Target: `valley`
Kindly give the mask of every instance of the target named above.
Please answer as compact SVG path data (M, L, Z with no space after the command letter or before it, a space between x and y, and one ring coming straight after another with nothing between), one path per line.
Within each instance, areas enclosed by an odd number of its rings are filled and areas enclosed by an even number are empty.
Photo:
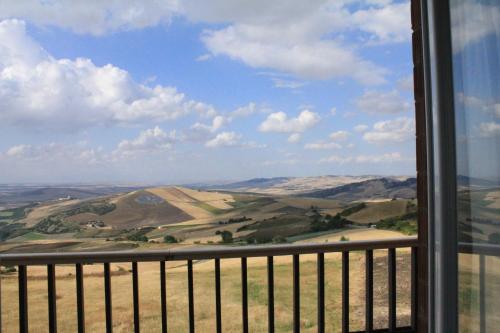
M28 197L34 201L14 201L24 192L11 187L8 192L3 191L1 205L14 207L0 210L0 251L15 252L116 250L133 249L150 249L177 246L203 246L283 243L325 237L349 239L346 235L352 231L369 233L378 230L390 230L406 235L416 234L415 178L353 177L324 176L319 177L264 179L257 179L217 186L200 184L184 186L124 187L122 192L118 191L119 187L108 188L102 187L96 188L88 187L31 188Z

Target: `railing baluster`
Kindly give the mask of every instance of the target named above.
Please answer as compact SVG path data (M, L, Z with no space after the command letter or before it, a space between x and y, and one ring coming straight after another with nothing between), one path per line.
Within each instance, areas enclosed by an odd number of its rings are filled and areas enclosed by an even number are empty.
M396 252L395 248L389 248L388 251L388 287L389 305L389 309L388 313L389 317L389 332L394 332L396 328Z
M160 261L160 281L161 285L160 288L161 296L160 294L161 299L161 303L162 323L162 333L167 333L167 305L166 284L166 272L165 261Z
M132 269L133 291L133 303L134 311L134 331L135 333L139 333L140 331L140 322L139 301L139 296L138 275L138 266L137 262L132 262Z
M83 273L83 269L82 264L78 263L75 268L76 270L76 283L77 305L77 315L78 329L78 333L85 333L85 322L84 299L84 294Z
M274 325L275 327L274 320L274 272L273 257L268 255L267 260L267 271L268 293L268 333L274 333Z
M418 253L417 248L413 247L411 249L411 326L413 331L417 331L417 306L418 284L418 273L417 269L418 265Z
M366 332L373 332L373 250L367 250L365 257L365 283L366 281L365 290L365 307L366 305L365 314L365 328Z
M28 333L28 313L27 290L27 269L25 265L18 265L18 276L19 308L19 329L20 333Z
M109 263L104 263L104 279L105 299L105 303L106 325L106 331L107 333L111 333L113 329L112 326L112 305L111 288L110 265Z
M222 331L221 305L221 292L220 271L220 259L216 257L215 262L215 292L216 314L216 331L217 333L221 333Z
M325 333L325 293L324 286L325 288L324 269L324 253L318 253L317 258L317 292L318 302L317 306L318 314L318 333Z
M342 333L349 333L349 252L345 250L342 254Z
M189 322L189 327L190 333L194 333L195 331L194 304L194 296L193 275L193 265L192 260L188 260L188 300Z
M55 267L52 263L47 266L48 299L48 308L49 330L50 333L57 333L57 321L56 298L56 288L55 271Z
M300 268L299 255L295 254L293 257L293 329L294 333L300 333Z
M486 296L485 291L485 256L481 254L479 257L479 304L480 326L480 333L486 332L486 307L485 300Z
M248 327L249 329L248 320L248 300L247 277L247 258L242 256L241 261L241 273L242 295L242 319L243 333L248 333Z

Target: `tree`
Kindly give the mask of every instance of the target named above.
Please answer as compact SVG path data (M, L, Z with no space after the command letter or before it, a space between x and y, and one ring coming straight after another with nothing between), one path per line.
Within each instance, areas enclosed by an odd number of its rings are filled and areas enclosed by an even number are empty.
M223 243L232 243L233 241L233 234L229 231L226 230L220 231L219 230L214 234L222 236L221 237L222 244Z
M170 235L165 235L164 238L164 242L167 243L178 243L178 241L174 236Z

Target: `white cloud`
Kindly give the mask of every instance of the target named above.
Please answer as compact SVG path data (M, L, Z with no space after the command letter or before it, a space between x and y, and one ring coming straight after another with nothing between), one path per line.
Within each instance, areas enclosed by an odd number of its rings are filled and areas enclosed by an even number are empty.
M202 131L210 133L213 133L220 129L229 122L231 120L221 115L217 115L219 116L215 116L212 120L212 123L209 125L197 122L190 127L195 130Z
M293 118L288 118L287 114L283 112L278 112L270 114L265 121L261 123L259 127L259 131L264 132L298 133L303 132L315 126L320 120L320 116L316 113L308 110L303 110L297 117Z
M201 61L206 61L212 58L212 55L210 54L205 54L198 56L196 59L196 61L203 62Z
M218 134L217 133L216 137L206 142L205 146L211 148L213 148L225 146L235 146L239 145L239 141L241 137L242 136L234 132L223 132Z
M302 87L306 85L307 83L302 81L286 80L278 78L272 78L273 84L274 82L274 87L278 88L293 89L297 89Z
M333 149L339 149L343 147L339 144L335 142L327 142L321 141L323 142L310 143L305 145L304 148L307 149L314 150Z
M478 110L483 112L490 113L500 119L500 103L496 103L489 100L485 98L481 98L474 96L470 95L466 95L463 93L457 93L457 101L467 108Z
M42 168L47 164L58 163L61 165L66 165L69 163L77 163L80 165L90 165L102 162L106 159L106 155L103 153L102 148L88 148L84 145L76 144L68 144L56 143L52 143L35 145L25 144L16 145L8 149L4 155L0 154L0 157L11 161L16 165L20 163L27 163L36 165Z
M394 153L379 154L375 155L359 155L355 157L354 161L357 163L389 163L409 161L413 161L415 159L413 158L407 158L403 157L400 153L396 152L392 152Z
M62 28L71 30L77 33L84 33L96 35L101 35L118 31L139 29L162 24L169 24L173 15L179 10L177 0L148 1L131 0L107 1L53 1L31 0L23 0L21 1L0 1L0 19L13 18L22 18L38 25L56 26Z
M415 133L415 123L414 119L405 117L401 117L396 119L378 122L373 125L373 130L364 133L363 138L366 141L373 144L382 144L387 143L402 142L414 139Z
M329 79L343 77L351 77L364 84L380 84L385 82L386 70L360 57L348 48L333 40L302 41L294 43L287 42L288 38L278 38L274 39L270 36L265 36L275 27L247 26L237 25L214 31L205 31L202 39L208 49L215 55L225 55L233 59L238 60L253 68L268 68L291 74L306 79ZM335 61L328 61L328 59L335 59Z
M302 162L297 159L282 159L278 160L270 160L264 161L260 164L263 166L267 166L286 165L295 165L301 163L299 162Z
M157 126L154 128L145 130L140 133L138 137L132 140L124 140L120 142L117 148L113 153L115 156L124 157L133 156L131 155L146 153L154 153L169 150L172 148L172 144L176 141L176 135L175 131L168 133L165 132Z
M319 163L328 163L343 164L352 162L353 158L350 156L345 156L333 155L328 157L320 160Z
M355 163L359 164L372 163L387 163L406 162L410 162L414 161L414 158L410 158L404 157L398 152L392 152L394 153L389 153L373 155L365 155L349 156L345 156L333 155L329 157L321 159L319 162L322 163L333 163L338 164Z
M376 41L377 43L392 42L400 42L409 41L411 34L410 9L410 2L406 1L401 3L391 3L388 1L378 1L378 6L367 9L360 10L352 14L352 24L361 30L372 34L371 39Z
M355 103L358 109L365 112L372 114L392 114L410 111L411 109L411 104L405 99L401 96L397 90L392 91L388 92L366 91L362 96L357 99Z
M363 58L356 51L356 45L345 45L343 34L354 32L361 34L373 43L391 43L408 41L410 37L409 16L409 1L395 3L384 1L314 0L310 1L294 0L278 0L274 1L216 0L209 1L185 0L141 1L137 0L107 1L51 1L28 0L24 1L5 1L0 3L0 19L20 18L42 26L54 26L80 33L100 35L161 25L168 25L174 16L184 16L189 20L196 22L224 24L225 28L206 30L202 38L211 55L225 55L243 62L251 67L268 68L307 78L322 79L349 77L366 84L377 84L385 82L386 70ZM208 60L208 55L201 55L198 60Z
M479 126L480 135L484 137L487 137L500 136L500 123L493 122L489 122L487 123L481 123Z
M365 84L379 84L385 82L386 70L359 56L353 45L346 45L341 34L356 32L368 37L369 41L375 43L390 43L408 41L411 35L409 2L400 3L355 1L323 0L301 1L302 0L254 1L216 0L202 3L192 0L182 2L184 14L194 21L217 23L223 22L229 24L225 28L206 30L202 39L208 49L215 55L224 55L242 62L251 67L270 69L292 74L301 78L322 79L349 77Z
M364 124L359 124L354 127L354 130L359 133L366 132L364 131L368 130L369 126L368 126Z
M332 141L345 141L348 137L351 134L347 131L341 130L342 131L337 131L330 134L329 137Z
M293 133L288 137L287 141L291 143L297 143L302 139L302 135L299 133Z
M256 104L257 103L252 102L244 106L238 108L232 112L231 113L232 116L237 117L244 117L249 116L257 112L258 112L258 108Z
M459 2L454 2L451 7L452 31L453 31L452 38L453 51L456 53L461 51L468 45L477 42L489 35L496 33L498 34L500 29L498 25L500 21L500 9L497 4L489 4L472 1L461 1Z
M196 101L187 99L185 95L177 91L175 87L157 86L153 88L135 82L127 71L109 64L101 67L97 66L89 59L79 58L75 60L57 59L51 56L26 34L26 28L24 22L17 20L0 21L0 123L7 125L28 126L72 131L87 127L102 125L135 123L145 121L163 121L175 119L188 114L195 113L206 116L214 116L216 112L212 106Z

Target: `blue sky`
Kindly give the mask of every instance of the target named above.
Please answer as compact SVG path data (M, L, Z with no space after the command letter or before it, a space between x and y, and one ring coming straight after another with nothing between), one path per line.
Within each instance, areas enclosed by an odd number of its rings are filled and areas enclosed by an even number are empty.
M415 166L410 17L409 2L384 0L338 1L236 1L232 0L143 2L137 1L78 2L34 1L8 2L0 4L0 182L141 182L178 183L280 176L312 176L330 174L370 174L415 175Z

